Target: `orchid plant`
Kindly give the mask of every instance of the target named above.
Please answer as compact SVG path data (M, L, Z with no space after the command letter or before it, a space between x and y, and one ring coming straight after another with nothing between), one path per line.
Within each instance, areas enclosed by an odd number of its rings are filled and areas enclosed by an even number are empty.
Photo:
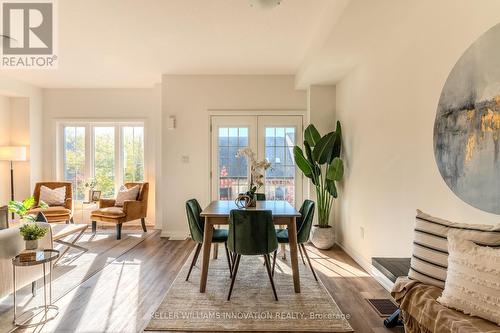
M239 150L236 156L238 158L246 157L249 162L250 166L250 180L248 190L245 194L253 198L258 189L259 189L264 185L264 181L265 171L271 167L271 165L266 159L259 161L257 160L256 155L251 148L247 147Z

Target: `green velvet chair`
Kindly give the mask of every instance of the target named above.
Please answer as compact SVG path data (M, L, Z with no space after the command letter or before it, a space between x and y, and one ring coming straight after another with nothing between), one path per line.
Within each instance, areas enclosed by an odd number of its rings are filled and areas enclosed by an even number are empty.
M186 202L186 209L188 221L191 237L197 244L196 248L186 280L187 282L193 268L196 263L203 243L204 233L204 219L200 215L202 210L197 200L195 199L191 199ZM224 243L225 247L226 254L231 277L231 263L227 245L228 233L228 229L213 229L212 243Z
M301 255L303 263L305 264L304 255L306 257L311 270L316 281L318 280L308 255L304 244L309 241L309 237L314 215L315 205L314 201L309 200L305 200L301 207L299 211L301 215L301 217L297 219L297 240L299 251ZM289 243L289 237L287 229L279 229L275 232L277 233L277 239L279 243ZM272 272L274 276L275 265L276 261L277 251L274 251Z
M267 272L270 280L276 302L278 299L272 275L271 268L270 254L277 250L278 243L272 215L272 211L262 210L233 210L230 212L229 227L229 232L227 244L229 250L233 255L232 279L227 299L229 301L231 296L239 265L241 256L244 255L263 255Z

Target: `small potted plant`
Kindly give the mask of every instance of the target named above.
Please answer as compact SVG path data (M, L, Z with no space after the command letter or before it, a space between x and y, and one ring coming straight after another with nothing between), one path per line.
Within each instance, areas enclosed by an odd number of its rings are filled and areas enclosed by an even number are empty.
M26 250L34 250L38 248L38 240L44 237L48 231L48 228L42 227L34 222L28 222L20 227L20 233L25 241L26 245Z
M38 240L44 237L48 230L47 228L44 228L35 223L37 217L34 215L28 213L30 209L34 206L35 200L33 196L32 196L22 201L10 201L8 205L9 212L14 213L20 216L20 220L25 223L20 227L20 233L23 237L26 243L26 250L33 250L38 248ZM38 207L42 208L46 208L49 206L41 200Z
M245 202L244 207L256 207L256 194L257 190L261 188L264 184L264 179L265 171L270 168L271 164L265 159L257 162L255 154L250 148L239 149L237 156L238 158L242 157L246 157L250 163L250 179L248 189L246 193L240 194L236 200L238 206L241 202Z
M299 146L294 146L294 158L297 166L303 173L306 177L310 178L315 187L318 212L318 224L313 226L311 232L311 241L318 249L329 249L334 245L335 239L334 229L329 223L333 202L338 197L336 182L343 180L344 169L343 162L340 157L342 141L341 128L340 122L337 121L336 130L327 134L322 137L317 130L312 124L308 126L304 132L304 146L305 154Z

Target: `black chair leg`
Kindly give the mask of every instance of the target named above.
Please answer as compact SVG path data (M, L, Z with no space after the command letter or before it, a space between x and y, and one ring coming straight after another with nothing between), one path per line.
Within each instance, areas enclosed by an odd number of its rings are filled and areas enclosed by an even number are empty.
M315 271L311 263L310 259L308 255L304 244L300 244L299 246L303 248L302 249L304 253L309 264L311 270L316 281L318 281Z
M201 243L198 243L189 269L188 274L185 281L188 281L189 278L192 270L195 265L197 261L197 259L199 255L202 245Z
M69 220L71 224L74 224L74 218L72 217L71 216L70 220Z
M37 295L37 281L33 281L31 285L32 289L31 287L32 291L32 295L35 296Z
M241 256L242 255L237 254L236 257L235 261L233 265L232 276L229 292L227 297L227 301L229 301L232 293L233 288L237 273Z
M96 221L92 221L92 232L95 236L97 227L97 223Z
M147 232L146 224L145 222L145 218L141 218L141 225L144 232Z
M117 223L116 226L116 239L119 240L121 239L122 223Z
M276 264L277 250L275 250L273 256L272 271L272 275L274 278L275 264Z
M231 278L232 276L232 264L229 253L227 246L227 243L224 243L226 255L228 263L230 275Z
M301 246L298 246L299 251L301 256L302 261L304 265L306 264L304 260L304 256L303 255Z
M274 295L275 300L278 301L278 299L274 283L273 278L271 271L270 258L269 254L265 254L264 257L266 265L267 272L269 277Z

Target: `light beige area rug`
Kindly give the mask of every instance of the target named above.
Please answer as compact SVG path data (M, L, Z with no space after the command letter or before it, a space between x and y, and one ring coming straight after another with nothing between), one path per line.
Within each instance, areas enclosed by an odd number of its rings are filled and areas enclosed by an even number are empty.
M76 244L81 245L89 250L83 253L77 250L72 249L55 265L53 270L52 299L55 302L74 289L77 288L85 281L102 270L116 259L124 254L146 239L160 231L149 231L146 233L136 230L123 230L121 240L116 240L116 236L113 230L99 230L95 236L90 232L86 232ZM31 285L25 287L17 291L17 310L19 314L29 308L43 304L43 282L39 280L37 296L33 297L31 293ZM0 301L0 332L7 332L15 328L12 324L13 314L13 299L12 294ZM56 249L64 249L59 244Z
M279 301L275 301L262 257L242 256L236 280L230 302L226 300L230 282L229 272L224 250L220 248L218 260L211 259L206 293L199 293L201 254L188 282L185 281L191 261L191 256L185 263L156 312L152 314L152 318L146 329L150 331L183 331L212 332L216 331L237 332L347 332L352 330L350 325L331 296L321 282L315 281L308 267L299 260L301 293L294 292L289 258L286 262L278 259L274 279Z

